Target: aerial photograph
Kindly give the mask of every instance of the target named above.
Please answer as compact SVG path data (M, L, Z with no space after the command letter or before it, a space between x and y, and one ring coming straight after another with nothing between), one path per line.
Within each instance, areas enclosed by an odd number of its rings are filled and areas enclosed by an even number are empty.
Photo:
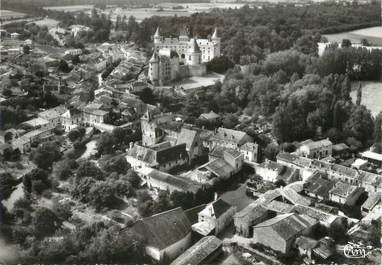
M381 265L382 163L382 0L0 0L0 265L82 265Z

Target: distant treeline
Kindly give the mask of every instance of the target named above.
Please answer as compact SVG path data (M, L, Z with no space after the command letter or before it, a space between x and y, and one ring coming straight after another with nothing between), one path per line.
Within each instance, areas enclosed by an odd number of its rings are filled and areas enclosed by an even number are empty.
M11 6L23 4L38 6L59 6L82 5L133 5L152 4L156 4L166 2L189 3L193 3L210 2L207 0L179 0L181 1L175 0L145 0L143 4L141 0L59 0L61 1L53 0L2 0L2 8L6 10L6 6Z

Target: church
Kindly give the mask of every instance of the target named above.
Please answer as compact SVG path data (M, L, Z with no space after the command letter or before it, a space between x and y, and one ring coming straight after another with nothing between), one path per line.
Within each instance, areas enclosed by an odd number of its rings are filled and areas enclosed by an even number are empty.
M205 63L210 61L214 58L220 56L220 48L221 42L216 29L210 39L204 39L190 38L184 33L180 34L179 38L163 38L160 34L158 27L154 35L154 51L149 63L148 77L152 84L161 86L170 84L173 81L179 80L186 77L193 76L203 76L206 72L206 65Z

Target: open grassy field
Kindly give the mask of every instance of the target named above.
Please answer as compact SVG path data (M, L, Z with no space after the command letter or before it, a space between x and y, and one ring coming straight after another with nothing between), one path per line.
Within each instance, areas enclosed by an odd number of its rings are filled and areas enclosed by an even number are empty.
M365 105L369 110L370 108L372 115L375 117L381 110L382 112L382 82L363 82L362 85L362 99L361 104ZM356 101L357 93L356 88L357 88L359 84L358 82L353 84L353 89L351 93L351 96L354 103Z
M340 42L344 39L349 39L354 43L360 43L362 39L367 39L371 44L382 46L382 26L378 27L372 27L353 31L340 33L336 34L331 34L323 35L331 42Z
M49 29L57 26L59 22L60 21L48 18L43 18L45 19L37 20L36 20L29 23L33 23L39 26L47 26L48 28Z
M22 18L26 16L26 14L18 12L7 10L0 9L0 19L3 20L15 19Z
M70 12L76 12L85 11L89 10L93 8L93 5L74 5L70 6L50 6L44 7L44 9L51 10L61 11Z

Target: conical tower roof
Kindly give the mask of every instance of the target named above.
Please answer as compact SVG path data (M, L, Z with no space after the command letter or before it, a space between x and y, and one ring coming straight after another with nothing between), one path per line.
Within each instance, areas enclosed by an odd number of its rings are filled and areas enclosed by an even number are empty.
M158 56L156 52L156 50L154 50L153 54L150 60L149 61L150 63L154 62L158 62Z
M160 37L159 28L158 26L154 35L154 37Z
M212 39L216 39L219 38L218 33L218 31L216 27L212 36Z
M200 53L201 51L198 45L196 40L194 39L196 38L192 38L190 41L190 45L189 52L192 53Z

